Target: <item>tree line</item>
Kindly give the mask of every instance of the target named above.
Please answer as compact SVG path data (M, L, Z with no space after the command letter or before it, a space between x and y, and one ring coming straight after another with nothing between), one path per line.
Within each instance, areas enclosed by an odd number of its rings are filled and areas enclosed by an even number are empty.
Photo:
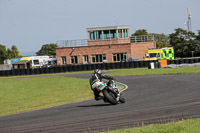
M177 28L174 33L168 34L170 35L153 33L148 33L146 29L140 29L136 31L134 32L136 33L131 34L131 36L144 35L154 35L154 39L156 42L156 46L157 48L168 47L172 47L174 48L175 58L179 57L183 58L184 57L200 56L200 31L199 29L196 35L194 32L193 32L185 30L181 28ZM4 59L18 58L22 57L19 52L16 46L14 44L11 48L11 49L5 47L4 45L0 44L0 64L3 64ZM56 50L57 44L53 43L49 43L51 44L46 44L42 45L41 49L38 51L36 53L37 56L42 55L47 55L49 56L56 55Z
M21 58L22 57L19 52L16 46L14 45L12 45L11 49L9 48L5 48L7 47L1 44L0 45L0 64L3 64L5 59L17 58Z
M152 33L148 33L146 29L142 29L138 30L130 36L143 35L154 35L156 43L156 47L158 48L167 47L173 47L174 49L175 58L182 57L180 58L189 57L195 57L200 56L200 30L197 31L197 34L196 34L193 32L185 30L181 28L177 28L174 33L168 34L170 35Z

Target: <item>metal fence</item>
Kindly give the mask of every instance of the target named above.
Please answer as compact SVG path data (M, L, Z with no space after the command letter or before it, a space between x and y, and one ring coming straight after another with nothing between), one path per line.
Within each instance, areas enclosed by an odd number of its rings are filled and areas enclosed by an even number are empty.
M90 40L92 44L93 42L94 44L94 45L98 43L98 45L105 44L121 44L128 43L132 42L130 43L146 42L153 42L154 40L154 35L141 35L139 36L131 36L127 41L127 38L114 38L110 39L98 40ZM73 47L88 46L88 40L86 39L80 39L78 40L61 40L56 42L56 44L57 44L59 48L66 47Z
M143 35L139 36L131 36L130 39L131 43L145 42L153 42L154 40L154 35Z
M86 39L82 39L78 40L61 40L56 42L59 48L60 47L75 47L84 46L88 46L88 40Z

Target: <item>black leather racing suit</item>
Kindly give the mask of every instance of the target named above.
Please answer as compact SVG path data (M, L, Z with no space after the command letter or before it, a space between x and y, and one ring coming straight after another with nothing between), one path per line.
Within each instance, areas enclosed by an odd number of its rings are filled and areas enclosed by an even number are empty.
M96 89L92 89L92 85L96 82L98 81L102 82L102 79L115 79L113 77L102 74L97 73L93 73L90 79L90 85L92 90L93 90L95 98L95 100L99 100L103 98L102 97L101 98L99 94L100 92Z

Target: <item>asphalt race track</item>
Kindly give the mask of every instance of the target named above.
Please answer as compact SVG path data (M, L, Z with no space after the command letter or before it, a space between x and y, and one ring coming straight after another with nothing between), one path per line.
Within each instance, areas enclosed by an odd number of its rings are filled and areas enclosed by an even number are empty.
M165 123L170 121L174 121L191 118L198 118L200 115L200 74L183 74L181 75L167 75L135 76L116 77L117 81L128 85L128 89L122 93L126 100L126 104L111 105L100 101L90 100L53 107L44 109L0 117L0 133L25 133L29 132L34 133L34 132L51 133L59 132L79 133L99 131L104 131L123 128L139 126L142 124L161 123ZM78 75L69 75L70 77L87 78L91 75L89 74L80 74Z

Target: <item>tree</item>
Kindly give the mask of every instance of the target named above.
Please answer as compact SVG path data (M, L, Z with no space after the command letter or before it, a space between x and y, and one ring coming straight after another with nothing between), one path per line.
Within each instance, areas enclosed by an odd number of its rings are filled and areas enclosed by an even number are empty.
M135 30L137 31L130 36L132 36L145 35L149 35L149 34L146 29L138 29L140 30Z
M179 29L175 29L175 33L170 34L169 36L170 40L170 44L174 47L175 55L177 57L191 57L193 54L194 52L194 56L199 56L200 54L200 40L198 40L198 37L199 35L196 36L195 33L194 33L190 31L188 33L188 31L181 28L177 28Z
M199 40L200 42L200 30L198 30L198 34L196 36L196 40Z
M14 58L18 58L22 57L19 52L16 46L14 45L13 44L10 50L8 47L7 52L7 58L9 59Z
M38 52L36 52L36 55L39 55L37 56L42 55L48 55L49 56L56 55L56 50L57 44L51 43L49 44L44 44Z
M169 40L167 35L163 34L152 33L148 33L146 29L138 29L140 30L135 30L137 31L130 36L134 36L149 35L154 35L154 41L156 41L156 47L159 48L166 47L170 46L169 41L167 40ZM153 39L152 37L151 39Z
M1 64L5 63L3 62L6 58L6 47L5 46L0 44L0 64Z
M158 34L154 33L151 35L154 35L154 39L156 42L156 47L158 48L169 47L170 45L169 41L169 37L167 35L163 34Z

